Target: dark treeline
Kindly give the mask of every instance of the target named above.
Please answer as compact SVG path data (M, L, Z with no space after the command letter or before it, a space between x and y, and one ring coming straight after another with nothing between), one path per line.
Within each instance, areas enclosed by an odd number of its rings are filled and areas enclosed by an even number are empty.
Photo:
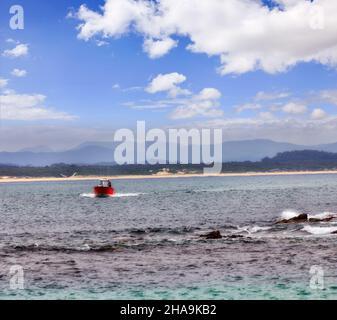
M90 176L91 175L109 176L118 175L146 175L155 174L165 169L169 169L170 173L184 172L189 173L201 173L206 165L184 165L180 164L176 165L125 165L121 166L108 164L94 165L55 164L50 166L40 167L0 165L0 176L23 177L53 177L70 176L74 174ZM231 172L235 173L250 172L292 171L301 170L328 170L337 169L337 154L317 151L306 150L302 151L295 151L279 153L274 158L266 158L257 162L244 161L246 162L231 162L223 163L222 172Z

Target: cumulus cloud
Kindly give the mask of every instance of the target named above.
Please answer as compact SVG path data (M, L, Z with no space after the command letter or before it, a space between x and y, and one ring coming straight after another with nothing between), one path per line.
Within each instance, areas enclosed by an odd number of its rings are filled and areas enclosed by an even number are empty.
M316 120L321 120L326 118L327 117L327 113L323 110L319 108L317 108L313 110L311 114L311 119Z
M153 58L159 58L173 49L177 44L173 37L186 37L191 41L186 49L196 53L204 53L210 56L219 56L221 63L219 70L220 74L240 74L251 71L260 70L270 73L283 72L301 62L314 62L333 67L337 67L337 20L334 15L337 10L337 2L329 0L317 0L313 1L299 0L274 0L280 6L268 6L261 0L211 0L207 1L193 0L181 0L177 1L167 0L150 1L146 0L106 0L105 4L97 11L92 10L83 4L74 16L82 22L78 26L80 39L88 40L96 36L116 38L134 31L144 37L144 50Z
M293 114L302 114L306 112L307 110L307 106L303 104L300 103L290 102L288 103L282 107L282 111L286 113Z
M177 46L177 42L170 38L166 38L161 40L146 39L144 42L143 48L146 53L148 53L149 57L153 59L159 58L163 56L169 51L173 48Z
M169 117L176 120L181 119L187 119L195 117L220 117L224 114L220 107L220 100L222 96L221 92L214 88L204 88L198 92L194 93L179 86L187 80L185 75L174 72L176 73L164 74L160 74L154 78L146 88L145 91L151 94L162 92L168 92L168 97L164 100L143 100L139 103L133 102L124 103L125 106L135 110L154 110L173 109Z
M258 110L262 108L262 105L254 103L250 103L241 105L235 107L236 112L240 113L246 110Z
M25 77L27 75L27 71L22 69L18 69L16 68L12 70L11 74L16 77Z
M176 72L168 74L160 74L153 79L146 89L147 92L152 94L160 92L167 92L171 97L175 97L179 95L186 95L190 94L189 90L180 88L178 85L186 81L186 77L183 75Z
M187 119L192 118L197 116L212 117L220 117L223 115L223 111L219 107L220 105L219 100L222 95L217 89L213 88L205 88L198 93L189 99L182 101L180 105L172 112L170 117L173 119Z
M16 58L27 55L29 51L28 45L26 44L18 44L17 46L12 49L5 50L3 53L3 56L11 58Z
M5 88L8 84L8 79L6 79L0 78L0 89L3 88Z
M12 91L8 91L1 95L0 94L1 108L1 118L4 120L22 120L26 121L39 120L73 120L74 116L45 107L44 105L46 98L44 95L36 94L19 94Z

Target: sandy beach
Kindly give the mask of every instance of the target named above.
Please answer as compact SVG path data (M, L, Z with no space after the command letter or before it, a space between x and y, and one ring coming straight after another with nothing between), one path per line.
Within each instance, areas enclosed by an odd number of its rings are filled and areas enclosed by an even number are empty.
M0 177L0 183L37 182L53 182L58 181L62 182L87 181L93 181L108 178L112 180L139 179L161 179L165 178L169 179L180 178L207 177L233 177L268 176L275 176L298 175L312 175L333 174L337 174L337 171L327 170L325 171L299 171L265 172L256 172L234 173L208 174L204 174L200 173L196 174L191 173L189 174L169 174L171 173L164 174L164 173L152 175L128 175L106 176L88 176L62 177L23 177L25 178L17 177Z

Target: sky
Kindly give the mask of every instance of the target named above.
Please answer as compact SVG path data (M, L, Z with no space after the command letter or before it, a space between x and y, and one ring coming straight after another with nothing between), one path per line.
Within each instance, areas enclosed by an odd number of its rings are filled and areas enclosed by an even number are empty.
M156 0L55 0L47 1L25 0L0 0L0 150L12 151L42 145L57 150L67 149L86 141L112 141L114 130L121 128L134 128L137 121L144 120L148 128L223 128L224 140L267 139L308 145L337 142L337 21L335 17L337 2L333 0L277 0L273 1L243 0ZM12 5L21 5L24 10L24 30L11 30L9 23L11 18L10 9Z

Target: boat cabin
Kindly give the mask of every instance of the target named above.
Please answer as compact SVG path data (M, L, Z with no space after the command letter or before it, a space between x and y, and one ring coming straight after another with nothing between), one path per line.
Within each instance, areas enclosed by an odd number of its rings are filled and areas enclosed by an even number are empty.
M111 188L112 186L111 181L107 179L103 179L105 180L100 180L99 186L102 187Z

